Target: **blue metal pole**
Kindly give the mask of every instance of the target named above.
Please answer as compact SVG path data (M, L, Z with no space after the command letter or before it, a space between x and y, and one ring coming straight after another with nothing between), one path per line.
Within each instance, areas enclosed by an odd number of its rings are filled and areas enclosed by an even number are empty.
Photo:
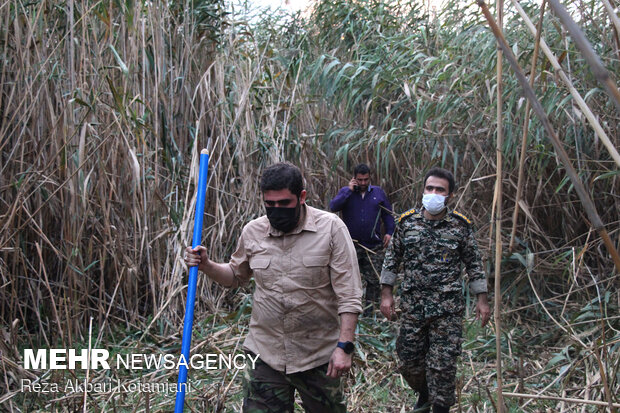
M184 408L184 404L187 376L187 366L182 364L188 364L192 334L193 317L197 282L198 267L194 266L189 268L189 277L188 284L186 308L183 331L181 356L186 363L180 363L179 370L175 407L174 413L182 413ZM207 150L203 149L200 155L199 174L192 244L192 249L201 244L205 198L207 183L207 176L209 157Z

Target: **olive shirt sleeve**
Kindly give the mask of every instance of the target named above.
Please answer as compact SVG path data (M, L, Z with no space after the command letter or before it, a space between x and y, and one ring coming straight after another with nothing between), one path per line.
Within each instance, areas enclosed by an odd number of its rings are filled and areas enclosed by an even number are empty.
M332 227L331 254L329 263L331 284L337 298L338 310L338 314L347 313L362 313L362 308L361 300L363 292L360 273L355 248L347 228L343 222L339 220Z
M399 222L387 248L381 272L380 283L393 286L396 282L397 277L402 261L403 256L402 239L402 227Z
M246 225L243 229L236 248L230 259L229 264L233 272L234 280L230 288L233 288L247 284L252 276L252 272L249 263L250 257L246 248L248 225Z
M487 292L487 283L481 257L472 226L468 225L466 229L465 236L463 240L461 258L464 264L468 278L470 290L475 295Z

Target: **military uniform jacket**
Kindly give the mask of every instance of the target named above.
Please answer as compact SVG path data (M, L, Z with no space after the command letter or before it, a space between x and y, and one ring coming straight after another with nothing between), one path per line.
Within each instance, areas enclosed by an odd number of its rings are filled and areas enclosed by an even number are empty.
M413 209L401 215L400 219L387 251L381 274L381 284L394 285L402 268L403 277L400 285L401 293L401 307L404 319L423 320L449 314L461 313L465 307L462 290L462 272L464 266L468 276L470 289L473 294L487 293L487 284L481 258L470 222L466 217L455 211L446 214L443 219L434 221L426 219L421 212Z

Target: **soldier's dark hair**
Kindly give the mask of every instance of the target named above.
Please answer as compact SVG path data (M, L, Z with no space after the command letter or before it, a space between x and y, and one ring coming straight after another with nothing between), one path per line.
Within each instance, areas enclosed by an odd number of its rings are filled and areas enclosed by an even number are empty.
M359 174L364 175L366 174L370 174L370 169L367 164L361 163L354 168L354 176L356 176Z
M449 182L449 193L453 193L455 189L456 184L455 183L455 178L451 172L443 168L437 167L432 167L426 174L424 180L424 186L426 186L427 179L432 176L440 178L445 179Z
M260 186L261 191L288 189L293 194L299 197L303 188L303 180L300 169L293 164L286 162L272 164L264 170L261 177Z

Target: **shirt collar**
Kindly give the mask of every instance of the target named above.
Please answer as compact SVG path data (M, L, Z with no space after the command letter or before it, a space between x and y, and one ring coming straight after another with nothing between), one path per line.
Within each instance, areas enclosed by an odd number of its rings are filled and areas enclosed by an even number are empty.
M303 231L307 231L316 232L317 228L315 217L312 208L308 207L305 203L301 205L300 219L298 225L290 232L285 234L281 231L274 228L268 223L267 228L266 237L271 236L278 236L298 234Z
M368 193L370 193L373 188L372 189L372 185L368 185L368 187L366 191L365 190L366 195ZM362 193L360 192L356 192L361 195Z

